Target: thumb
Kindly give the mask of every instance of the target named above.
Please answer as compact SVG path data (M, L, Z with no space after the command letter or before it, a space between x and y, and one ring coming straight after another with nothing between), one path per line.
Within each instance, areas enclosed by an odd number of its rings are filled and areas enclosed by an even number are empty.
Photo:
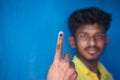
M68 53L66 53L64 57L64 61L65 60L70 62L70 56L72 56Z

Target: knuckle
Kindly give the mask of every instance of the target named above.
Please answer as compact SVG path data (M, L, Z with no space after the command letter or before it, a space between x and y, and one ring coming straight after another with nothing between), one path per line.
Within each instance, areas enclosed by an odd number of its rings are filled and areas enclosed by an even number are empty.
M64 62L64 64L68 69L70 66L70 64L68 62Z
M75 70L75 75L77 78L78 75L76 71Z
M71 73L77 76L77 72L76 71L74 68L71 68Z
M55 65L56 65L60 64L60 60L58 59L57 59L52 63Z
M77 79L78 75L79 74L75 74L74 78L75 76L75 80Z
M75 73L75 69L71 67L70 70L72 73Z

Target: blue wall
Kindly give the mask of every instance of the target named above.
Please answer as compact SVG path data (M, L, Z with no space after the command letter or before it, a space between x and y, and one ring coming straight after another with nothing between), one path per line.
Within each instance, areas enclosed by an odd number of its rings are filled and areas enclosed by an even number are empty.
M120 22L120 18L119 13L120 15L120 8L119 10L120 4L120 0L45 0L1 0L0 3L0 80L46 80L46 76L49 66L52 62L55 50L57 37L57 33L61 30L63 30L65 34L64 44L64 48L63 53L67 52L71 52L72 55L74 55L74 50L70 47L68 42L68 38L70 35L69 31L67 27L67 20L69 15L74 11L80 8L88 7L91 6L95 6L100 8L106 11L111 13L113 15L113 19L112 21L110 30L108 32L110 39L109 43L104 53L101 58L101 60L106 66L109 70L114 76L116 80L120 80L120 62L119 64L120 56L120 46L119 48L120 42L119 44L120 38Z

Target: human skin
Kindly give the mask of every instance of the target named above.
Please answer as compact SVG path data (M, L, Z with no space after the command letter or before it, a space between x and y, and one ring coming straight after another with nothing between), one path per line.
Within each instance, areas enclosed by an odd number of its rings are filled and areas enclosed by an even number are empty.
M76 48L77 52L77 55L80 60L93 72L99 75L97 76L100 77L100 74L98 70L98 60L103 51L105 47L108 42L108 37L106 36L104 27L96 23L94 24L85 24L79 27L76 31L75 36L71 36L69 40L70 40L70 43L73 48Z
M98 76L100 79L100 72L99 74L97 63L98 65L98 60L108 41L108 37L105 34L104 26L103 28L101 25L97 24L87 24L83 25L76 30L75 36L71 36L69 39L69 41L72 47L77 49L77 55L80 60L93 72L95 72ZM53 62L50 67L48 72L47 79L48 80L76 80L77 76L77 73L76 73L74 65L70 65L72 64L70 60L70 54L68 53L64 55L66 56L62 56L62 50L63 46L62 48L63 42L63 32L60 32L58 36L58 38L56 50L55 56Z
M62 56L63 41L63 35L64 37L63 32L59 32L58 36L57 47L56 46L56 51L53 62L50 67L48 72L47 79L48 80L76 80L77 76L77 74L74 67L71 62L70 59L70 54L68 53L65 54L65 56Z

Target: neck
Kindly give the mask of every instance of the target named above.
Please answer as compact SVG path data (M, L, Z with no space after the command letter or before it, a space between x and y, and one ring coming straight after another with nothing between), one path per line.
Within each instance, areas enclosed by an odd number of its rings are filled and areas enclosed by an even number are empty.
M78 55L79 58L89 69L90 70L93 72L97 73L98 71L98 60L93 60L89 61L91 60L86 60L86 59Z

